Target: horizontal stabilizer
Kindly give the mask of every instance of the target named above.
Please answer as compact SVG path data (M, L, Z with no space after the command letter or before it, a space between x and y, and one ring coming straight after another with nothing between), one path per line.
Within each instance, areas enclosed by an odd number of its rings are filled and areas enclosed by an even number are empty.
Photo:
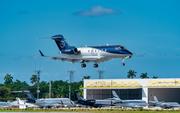
M44 57L44 55L41 51L40 49L39 51L42 57Z

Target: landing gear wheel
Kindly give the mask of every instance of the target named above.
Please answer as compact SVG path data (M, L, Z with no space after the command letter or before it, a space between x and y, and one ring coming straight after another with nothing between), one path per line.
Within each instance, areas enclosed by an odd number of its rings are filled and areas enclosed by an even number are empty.
M93 67L96 68L98 67L98 64L94 64Z
M122 66L125 66L125 63L122 63Z
M86 64L81 64L81 67L84 68L86 67Z

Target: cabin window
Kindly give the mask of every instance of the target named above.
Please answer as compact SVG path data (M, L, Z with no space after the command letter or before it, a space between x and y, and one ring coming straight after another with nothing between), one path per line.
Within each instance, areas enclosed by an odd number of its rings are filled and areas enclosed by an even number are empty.
M93 50L90 51L93 52Z
M87 51L90 52L90 50Z

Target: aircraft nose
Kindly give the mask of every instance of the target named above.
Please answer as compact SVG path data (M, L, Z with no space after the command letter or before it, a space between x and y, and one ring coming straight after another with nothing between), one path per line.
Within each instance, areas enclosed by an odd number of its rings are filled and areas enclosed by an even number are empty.
M131 51L126 50L126 54L129 54L131 56L134 54L130 52Z
M129 54L132 55L133 55L133 53L129 51Z

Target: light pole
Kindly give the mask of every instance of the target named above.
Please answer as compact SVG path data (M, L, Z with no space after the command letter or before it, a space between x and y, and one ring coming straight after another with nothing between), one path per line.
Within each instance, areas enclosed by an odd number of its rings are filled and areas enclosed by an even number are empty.
M69 100L71 97L71 85L67 85L69 86Z

